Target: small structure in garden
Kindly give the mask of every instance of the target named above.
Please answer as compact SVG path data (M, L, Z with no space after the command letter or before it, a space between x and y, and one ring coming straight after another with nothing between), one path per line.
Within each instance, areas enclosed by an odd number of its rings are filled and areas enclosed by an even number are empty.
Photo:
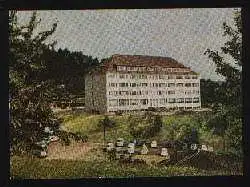
M124 139L122 138L118 138L116 144L117 147L123 147L124 145Z
M143 144L141 152L142 155L146 155L148 153L148 149L146 145L144 144Z
M107 144L107 151L111 151L115 148L113 142L112 144L111 142Z
M167 158L165 159L170 159L170 156L168 152L167 148L162 148L161 151L161 156L165 156Z
M207 146L203 144L201 147L201 150L206 151L208 151Z
M197 150L197 144L191 144L191 148L190 146L191 150Z
M135 144L133 143L129 143L128 146L128 152L129 154L133 154L135 150Z
M157 140L156 142L155 140L151 142L151 148L157 148Z

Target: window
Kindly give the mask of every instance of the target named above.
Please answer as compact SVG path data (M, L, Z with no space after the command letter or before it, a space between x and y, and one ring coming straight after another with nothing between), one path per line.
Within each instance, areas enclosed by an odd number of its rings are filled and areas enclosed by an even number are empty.
M170 90L169 92L168 90L168 95L176 94L175 93L175 91L174 90Z
M190 77L191 76L187 75L186 74L185 79L190 79Z
M179 103L184 103L184 98L180 98L176 99L176 102Z
M125 77L125 75L124 74L120 74L120 76L118 76L122 79L126 78Z
M132 91L131 94L132 95L136 95L136 91Z
M186 96L187 95L192 94L192 91L188 90L190 91L185 91Z
M129 92L127 91L119 91L119 95L128 95Z
M169 74L168 79L174 79L174 75L170 75Z
M132 76L131 74L131 79L135 79L136 77L137 76L133 74Z
M159 87L165 87L165 83L159 83Z
M163 75L159 75L159 79L164 79L165 76Z
M175 103L175 101L176 103L175 98L169 98L168 101L168 103Z
M146 83L142 83L141 86L143 87L147 87L148 84Z
M124 106L129 105L129 100L127 99L119 99L119 106Z
M174 87L175 85L175 83L168 83L168 87Z
M177 83L177 87L183 87L183 83Z
M117 87L117 83L109 83L109 86L112 87Z
M147 105L148 103L148 99L141 99L141 104L143 105Z
M198 87L199 85L199 83L193 83L193 87Z
M113 95L113 92L111 91L109 91L109 95Z
M176 78L177 79L182 79L183 77L181 75L177 75Z
M138 100L134 99L131 99L130 101L130 105L138 105Z
M119 83L119 86L122 87L126 87L126 83Z
M163 91L158 91L157 93L158 95L162 95L163 93Z
M115 78L115 74L109 74L108 77L111 78Z
M192 98L185 98L185 103L192 103Z
M117 70L120 71L126 71L126 66L117 66Z
M191 83L187 83L186 82L185 87L191 87L192 86Z
M193 98L193 103L199 103L199 98L197 97L195 98Z
M163 98L161 99L159 100L161 101L159 101L161 105L164 105L165 103L165 99Z
M130 87L136 87L136 83L130 83Z
M109 99L109 106L117 106L117 104L118 104L116 99Z

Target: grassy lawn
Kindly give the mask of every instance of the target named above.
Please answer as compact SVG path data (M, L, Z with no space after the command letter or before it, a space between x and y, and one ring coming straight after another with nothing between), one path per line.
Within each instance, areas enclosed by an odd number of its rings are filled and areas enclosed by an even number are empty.
M140 177L144 176L159 177L184 176L225 175L230 175L230 172L214 171L205 171L190 167L164 166L159 167L151 165L139 165L121 164L116 161L112 162L104 160L88 160L90 161L82 160L65 160L59 159L49 160L36 158L13 156L10 161L11 161L11 170L10 170L12 178L40 179L63 178L67 178L71 179L75 178L92 177Z
M35 157L23 156L12 156L10 159L10 172L12 178L26 178L39 179L64 178L101 177L136 177L151 176L155 177L186 176L198 176L221 175L242 175L242 172L237 172L226 170L204 170L188 166L158 166L155 164L161 161L163 157L151 155L137 155L136 158L146 160L146 164L141 165L133 164L122 164L117 161L109 161L107 157L103 153L101 148L103 141L103 129L97 125L99 120L105 117L102 115L91 115L78 111L69 111L65 112L58 112L57 116L63 120L63 129L70 132L77 132L88 136L88 143L82 143L73 142L68 146L62 145L59 143L52 144L49 148L49 156L43 160ZM164 124L159 135L151 138L159 141L168 139L168 125L175 124L191 124L199 129L201 142L205 142L211 145L221 144L222 139L211 134L211 132L203 128L201 123L200 125L193 115L172 115L170 116L164 116L163 119ZM127 123L128 115L122 116L110 116L116 123L116 127L107 131L106 136L107 140L113 141L120 136L126 140L132 140L133 138L129 133L128 125Z
M105 115L92 115L79 111L69 111L67 112L61 112L57 113L58 117L63 120L63 129L70 132L78 132L88 136L88 141L90 142L103 143L103 129L98 126L99 120L103 119ZM222 149L221 144L222 146L222 138L218 136L212 134L210 130L201 128L202 124L198 123L194 116L195 115L188 114L186 115L175 115L163 116L163 127L161 131L157 136L150 138L152 140L156 140L160 141L169 139L169 133L168 126L172 124L190 124L194 127L198 129L200 133L200 141L213 147L218 150ZM106 140L110 141L114 141L116 138L121 137L127 140L133 140L133 137L130 135L128 127L128 115L121 116L110 116L116 123L116 128L108 129L106 135Z

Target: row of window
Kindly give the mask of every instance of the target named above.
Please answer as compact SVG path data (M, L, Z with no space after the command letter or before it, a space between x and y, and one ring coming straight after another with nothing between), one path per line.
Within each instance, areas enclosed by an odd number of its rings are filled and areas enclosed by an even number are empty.
M199 83L109 83L109 87L149 87L147 86L154 87L199 87Z
M199 103L200 101L201 100L197 97L195 98L170 98L154 99L150 99L150 101L149 100L149 99L115 99L109 99L109 106L118 106L141 105L146 105L150 102L150 104L156 105L160 104L163 105L169 103Z
M154 75L138 74L109 74L108 77L111 78L129 79L196 79L199 77L196 75Z
M199 90L195 90L181 91L176 92L175 90L171 90L167 91L163 90L159 90L155 92L155 95L172 95L177 93L182 94L188 95L193 94L198 94L200 93ZM146 91L142 90L138 90L140 91L109 91L109 93L107 94L116 96L123 95L148 95L149 93L149 91L145 90ZM154 91L150 91L152 95L153 92Z
M133 66L117 66L117 71L140 71L138 72L143 71L152 71L150 72L157 71L173 72L190 72L190 69L186 68L174 68L158 67L147 67L143 66L139 67Z

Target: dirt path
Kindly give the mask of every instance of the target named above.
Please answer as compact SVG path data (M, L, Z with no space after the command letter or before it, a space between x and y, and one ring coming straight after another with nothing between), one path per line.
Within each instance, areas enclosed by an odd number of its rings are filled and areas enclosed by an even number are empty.
M46 159L66 159L75 160L84 159L87 153L92 149L98 147L98 145L94 144L78 142L72 142L71 145L67 146L62 145L60 142L54 142L50 144L48 148L48 157L47 155Z

